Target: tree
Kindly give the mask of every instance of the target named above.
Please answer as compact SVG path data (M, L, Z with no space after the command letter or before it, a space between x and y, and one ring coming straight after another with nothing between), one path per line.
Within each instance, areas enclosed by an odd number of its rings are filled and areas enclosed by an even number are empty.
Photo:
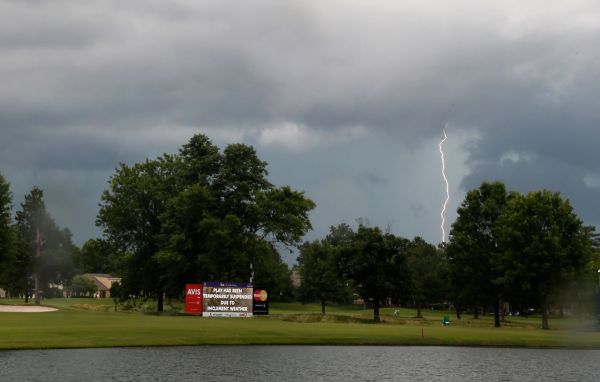
M325 239L332 245L336 247L340 247L351 243L355 235L355 233L347 223L341 223L336 226L330 226L328 234Z
M380 306L381 300L399 294L405 283L407 270L406 265L405 250L409 240L396 237L390 234L383 234L379 228L368 228L361 225L350 243L341 248L339 261L343 276L347 279L363 299L372 299L374 310L374 322L380 322Z
M266 178L268 173L266 169L267 163L259 159L253 147L242 144L230 144L224 150L219 168L211 187L213 193L220 202L217 208L217 214L222 217L229 214L235 215L250 228L259 228L259 220L257 215L254 202L258 194L262 191L270 190L273 186Z
M256 222L249 227L251 232L257 233L261 239L266 239L270 242L276 242L288 246L295 246L299 245L305 233L311 226L308 214L315 206L313 201L305 197L304 193L293 190L288 186L284 186L279 188L271 187L267 190L262 191L256 194L256 203L252 206L255 211Z
M503 289L503 271L500 266L500 258L502 254L501 246L497 234L497 221L512 194L508 194L503 183L498 182L490 183L484 182L479 188L468 192L458 211L458 216L452 227L446 253L448 257L450 276L453 287L455 304L458 313L461 304L473 304L475 309L492 302L494 309L494 327L500 327L500 301Z
M10 191L9 184L0 173L0 285L6 287L7 272L9 269L14 256L15 242L14 232L11 226L11 221L12 195Z
M351 291L344 282L338 270L336 261L337 259L335 247L326 240L319 241L307 242L300 247L300 253L297 259L300 274L302 281L299 290L299 296L302 301L319 301L322 308L322 314L325 315L325 307L327 302L344 302L351 299Z
M97 286L93 281L86 277L82 275L77 275L72 278L71 283L70 289L72 293L79 296L84 295L90 295L97 291Z
M415 237L409 244L407 252L407 266L409 271L408 294L415 302L417 310L417 318L422 318L421 312L423 305L429 302L433 302L442 301L446 294L446 290L447 286L445 282L447 270L445 258L443 254L434 246L426 242L421 237Z
M19 235L23 245L22 250L23 259L20 265L25 268L21 273L27 278L33 276L34 284L34 297L36 305L40 303L39 284L39 280L37 272L38 267L36 263L41 251L41 228L44 224L44 218L45 206L43 202L43 191L35 186L28 195L25 195L25 202L21 204L21 210L16 212L16 218ZM27 303L29 291L25 290L25 297Z
M252 147L240 144L226 146L223 155L204 135L196 135L175 155L168 155L131 166L121 165L110 179L110 189L104 192L97 222L104 230L105 239L124 257L127 266L124 274L122 287L129 294L149 296L154 293L158 301L158 309L162 311L162 297L165 293L171 296L180 294L184 283L194 280L213 280L246 281L253 277L263 280L269 279L265 273L283 274L282 262L274 249L276 244L297 245L303 235L310 227L308 213L315 205L302 194L287 187L275 188L266 178L266 163L260 160ZM263 269L268 264L276 269ZM273 253L279 258L274 262Z
M125 300L126 298L123 293L124 292L120 283L118 282L114 282L111 286L110 291L110 295L113 301L114 305L114 309L115 313L117 311L117 307L119 302Z
M120 274L118 258L113 249L107 241L102 239L88 239L83 245L81 249L81 254L79 262L79 271L82 273L103 273L115 275L116 274Z
M282 260L280 255L271 243L261 241L256 243L256 247L252 251L260 255L255 257L255 261L253 264L253 270L254 276L252 281L256 287L270 291L270 299L273 301L289 301L293 296L293 287L291 281L291 272L287 264Z
M161 248L161 234L163 226L160 218L166 211L166 205L170 197L175 194L178 187L180 167L177 158L165 155L155 160L149 160L130 166L121 164L109 181L110 189L103 192L101 204L96 223L104 229L104 235L114 250L124 257L125 266L122 285L128 294L140 295L145 297L152 296L156 298L158 312L162 311L166 280L157 255Z
M25 201L21 205L21 210L17 211L16 218L20 246L15 264L20 268L14 270L14 275L19 275L28 279L32 277L34 281L35 299L36 304L40 304L40 288L47 293L51 292L49 284L65 285L70 281L75 272L75 260L78 255L78 251L71 241L71 232L67 229L61 229L47 212L43 198L43 191L35 186L25 197ZM29 283L26 279L21 285L27 287ZM26 300L29 292L26 288L25 292Z
M31 283L31 261L32 261L30 249L21 236L17 226L12 227L14 241L12 255L4 262L1 272L3 287L11 296L25 295L25 303L28 303L32 286Z
M542 329L548 329L548 308L551 296L555 295L569 284L568 283L579 278L588 270L592 254L592 248L589 232L574 212L569 202L561 198L560 194L543 190L514 197L509 201L499 220L497 232L504 244L505 254L503 261L505 283L511 287L514 294L518 294L541 307L542 311Z

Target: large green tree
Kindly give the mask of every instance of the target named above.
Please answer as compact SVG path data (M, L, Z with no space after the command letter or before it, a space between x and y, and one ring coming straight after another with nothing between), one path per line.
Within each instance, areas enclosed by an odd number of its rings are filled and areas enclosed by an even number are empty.
M322 314L325 315L327 302L346 302L351 300L351 291L342 278L338 268L337 259L336 247L326 240L320 241L306 242L300 248L300 253L297 259L299 271L302 282L299 288L299 297L301 301L316 301L320 302L322 309Z
M28 303L32 287L31 272L32 268L31 263L32 261L30 248L23 240L16 225L11 228L13 228L13 238L14 236L13 249L11 255L4 263L1 272L3 287L11 296L25 296L25 303Z
M448 296L447 273L447 266L446 259L442 251L433 245L426 242L421 237L415 237L408 246L407 253L407 264L409 276L407 292L409 297L414 301L417 309L417 318L422 318L421 308L427 303L431 303L443 301Z
M103 228L105 237L115 251L122 255L125 266L122 285L126 295L151 296L156 297L159 312L163 310L163 301L167 280L159 255L162 248L161 236L163 228L162 215L166 213L169 200L181 187L182 170L177 157L165 155L154 160L149 160L129 166L125 164L121 164L109 181L111 187L102 194L102 201L96 223Z
M544 190L512 197L500 217L497 231L505 250L502 266L505 272L504 280L513 292L525 298L542 309L542 328L548 329L548 307L551 297L567 287L569 283L581 277L589 268L592 252L589 230L584 227L581 220L577 217L568 201L561 198L560 194Z
M7 280L9 269L15 255L15 236L12 227L11 215L12 203L12 195L10 191L9 184L0 173L0 286L6 288L8 284Z
M406 250L409 240L396 237L390 234L383 234L378 227L370 228L361 225L349 244L342 246L339 255L339 261L343 276L363 299L373 301L374 315L374 322L380 322L380 307L382 300L398 296L405 285L407 279Z
M480 306L492 305L494 309L494 323L495 327L500 327L500 302L503 290L503 273L500 260L503 252L497 234L497 222L508 200L512 197L506 190L504 184L497 182L491 183L485 182L477 189L469 191L457 212L458 216L452 227L450 234L450 240L446 250L449 262L450 276L453 287L453 297L456 309L460 311L461 305L471 304L476 310Z
M17 275L34 280L35 296L36 304L40 302L40 290L48 295L53 292L50 284L67 286L72 278L76 270L76 260L79 255L78 250L73 244L69 230L60 228L46 210L42 189L35 187L25 197L25 201L21 204L21 208L16 214L17 229L20 242L20 246L13 271ZM30 284L25 280L22 285L26 287ZM28 290L24 290L25 296L29 294Z
M162 295L179 295L184 283L202 280L246 281L252 278L268 281L269 276L258 273L274 271L265 267L268 263L278 269L274 274L283 275L281 261L270 261L276 244L293 247L299 243L303 234L310 228L308 213L315 206L304 194L287 187L276 188L267 179L266 163L260 160L252 147L240 144L228 145L222 153L203 135L195 135L174 155L168 155L131 166L121 165L110 179L110 189L104 192L97 222L103 228L107 240L126 257L127 270L124 275L123 288L131 294L144 295L154 294L159 301L158 310L162 310Z

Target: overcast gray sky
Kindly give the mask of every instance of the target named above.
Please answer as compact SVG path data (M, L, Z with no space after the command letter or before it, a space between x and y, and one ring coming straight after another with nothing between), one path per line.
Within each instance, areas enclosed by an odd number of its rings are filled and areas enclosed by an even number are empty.
M271 182L303 190L318 204L311 216L315 230L307 238L323 237L329 226L363 217L406 238L418 235L435 244L441 241L439 212L444 196L438 147L444 125L448 123L447 164L451 193L449 224L466 191L486 180L503 180L511 190L527 191L545 188L562 192L587 224L600 224L600 154L596 147L600 139L600 4L596 1L509 0L495 1L318 1L136 0L122 1L0 1L0 172L10 181L16 207L34 184L45 190L48 208L59 224L71 229L78 244L101 234L94 225L99 196L118 162L131 163L166 152L174 152L195 133L205 133L220 147L235 141L254 145L262 158L268 161Z

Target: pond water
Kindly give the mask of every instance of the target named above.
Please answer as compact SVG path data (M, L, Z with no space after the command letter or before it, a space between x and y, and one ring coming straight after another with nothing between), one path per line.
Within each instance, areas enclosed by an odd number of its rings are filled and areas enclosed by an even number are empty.
M600 381L600 350L577 350L435 347L287 346L208 346L200 347L125 348L13 351L0 351L0 381L243 381L428 381Z

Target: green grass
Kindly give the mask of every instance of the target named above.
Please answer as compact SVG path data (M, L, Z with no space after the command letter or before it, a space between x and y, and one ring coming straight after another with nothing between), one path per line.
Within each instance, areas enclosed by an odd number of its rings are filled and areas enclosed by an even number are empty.
M320 313L320 306L315 304L272 304L270 316L249 318L206 318L172 315L183 307L180 303L174 304L171 314L149 315L139 312L113 312L112 300L76 299L53 299L44 301L45 305L58 307L60 311L48 313L0 313L0 349L62 348L130 346L210 345L223 344L259 344L366 345L437 345L600 348L600 332L592 330L590 321L582 325L575 319L553 319L550 323L553 330L541 330L539 317L524 318L511 317L502 328L493 329L493 318L488 316L475 320L466 316L460 322L446 311L424 311L425 319L416 319L414 310L400 308L400 317L394 317L390 308L382 309L383 324L372 324L372 311L356 307L328 307L325 318ZM452 321L450 327L442 327L441 320L444 315L450 315ZM23 303L15 300L0 300L0 303Z

